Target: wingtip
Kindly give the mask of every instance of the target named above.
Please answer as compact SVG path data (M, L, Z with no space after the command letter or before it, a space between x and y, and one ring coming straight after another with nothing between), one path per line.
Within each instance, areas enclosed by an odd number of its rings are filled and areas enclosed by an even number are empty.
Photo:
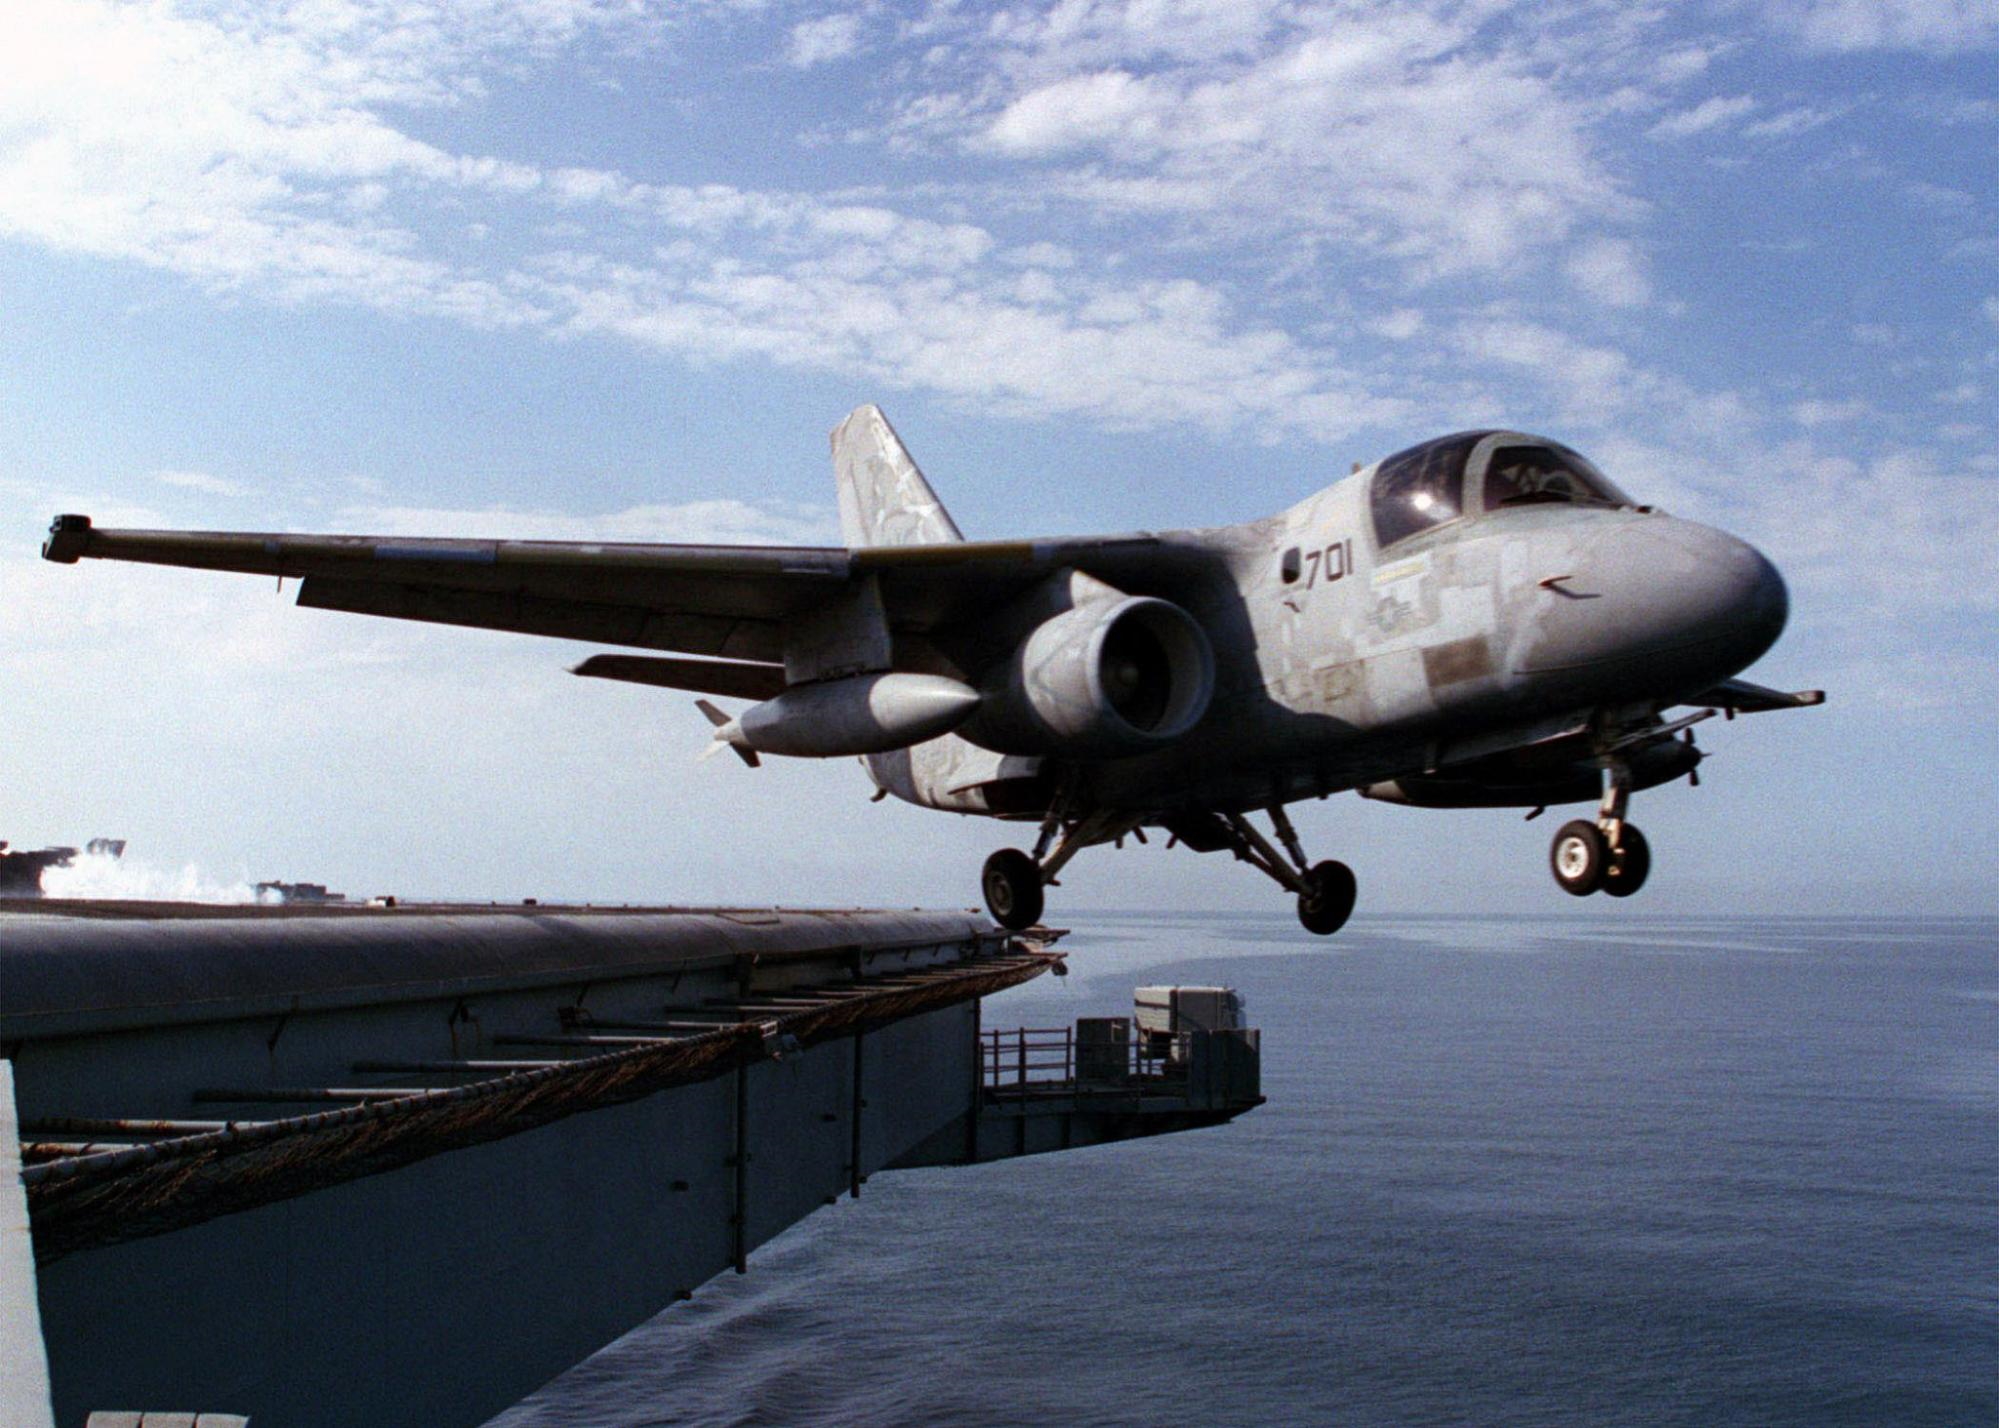
M42 557L50 562L74 564L81 558L93 528L90 516L79 514L62 514L55 517L50 526L49 534L42 547Z

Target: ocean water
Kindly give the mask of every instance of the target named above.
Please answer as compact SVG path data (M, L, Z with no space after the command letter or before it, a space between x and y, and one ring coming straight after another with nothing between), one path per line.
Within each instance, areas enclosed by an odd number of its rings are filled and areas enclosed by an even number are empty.
M761 1424L1064 1424L1999 1425L1999 921L1374 919L1321 943L1275 915L1076 917L1067 980L1045 979L987 1002L986 1026L1045 1025L1128 1009L1133 984L1157 981L1238 986L1263 1034L1265 1106L1224 1128L968 1169L884 1174L753 1255L749 1276L720 1278L503 1416L506 1428Z

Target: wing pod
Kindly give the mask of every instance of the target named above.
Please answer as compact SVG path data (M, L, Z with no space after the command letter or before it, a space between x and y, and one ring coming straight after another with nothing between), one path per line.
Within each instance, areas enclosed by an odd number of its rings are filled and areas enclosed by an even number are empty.
M1139 753L1183 736L1205 715L1214 689L1214 656L1202 627L1182 607L1155 597L1127 595L1080 572L1068 580L1071 607L1042 621L986 679L982 709L958 731L971 742L1001 753L1112 757Z
M742 712L727 728L718 726L717 737L762 753L803 757L839 757L888 752L938 737L963 723L980 705L980 695L967 685L942 676L906 673L874 673L795 686Z
M1537 807L1598 800L1602 789L1602 773L1593 759L1579 758L1557 764L1521 766L1507 756L1499 756L1431 773L1413 774L1359 788L1360 795L1371 800L1424 808L1464 808ZM1645 790L1694 773L1703 753L1690 742L1669 737L1637 750L1629 756L1633 790Z

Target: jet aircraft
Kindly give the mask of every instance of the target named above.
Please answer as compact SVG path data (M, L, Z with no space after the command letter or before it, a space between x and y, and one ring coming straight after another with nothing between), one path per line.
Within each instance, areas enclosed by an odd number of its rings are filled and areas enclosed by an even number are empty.
M1345 863L1308 859L1285 805L1346 790L1418 808L1523 807L1596 801L1596 813L1560 827L1549 854L1555 880L1568 894L1630 896L1646 881L1651 851L1627 813L1631 794L1698 773L1693 726L1715 715L1817 705L1821 691L1779 692L1733 678L1772 647L1787 620L1787 589L1770 560L1736 537L1635 502L1575 450L1516 430L1471 430L1425 442L1357 471L1277 515L1238 526L1090 538L966 541L878 407L861 406L831 433L844 548L790 548L99 530L84 515L57 516L42 553L55 562L100 558L300 578L300 606L560 637L672 654L597 653L573 672L751 703L733 716L702 697L714 744L756 767L762 756L861 757L878 791L927 808L1038 824L1032 848L995 851L981 879L991 915L1010 929L1035 924L1059 872L1080 850L1158 831L1198 852L1230 852L1294 894L1304 927L1329 935L1349 918L1357 885Z

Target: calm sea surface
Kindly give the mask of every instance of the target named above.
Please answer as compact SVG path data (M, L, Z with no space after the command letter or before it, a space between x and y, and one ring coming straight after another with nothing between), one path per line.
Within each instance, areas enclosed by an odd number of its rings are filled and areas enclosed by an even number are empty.
M987 1002L986 1026L1047 1025L1126 1010L1136 982L1236 985L1263 1033L1265 1106L1225 1128L971 1169L884 1174L753 1255L748 1277L723 1276L495 1422L511 1427L757 1424L1074 1424L1999 1425L1999 921L1370 920L1316 944L1285 917L1077 916L1068 980L1045 979Z

